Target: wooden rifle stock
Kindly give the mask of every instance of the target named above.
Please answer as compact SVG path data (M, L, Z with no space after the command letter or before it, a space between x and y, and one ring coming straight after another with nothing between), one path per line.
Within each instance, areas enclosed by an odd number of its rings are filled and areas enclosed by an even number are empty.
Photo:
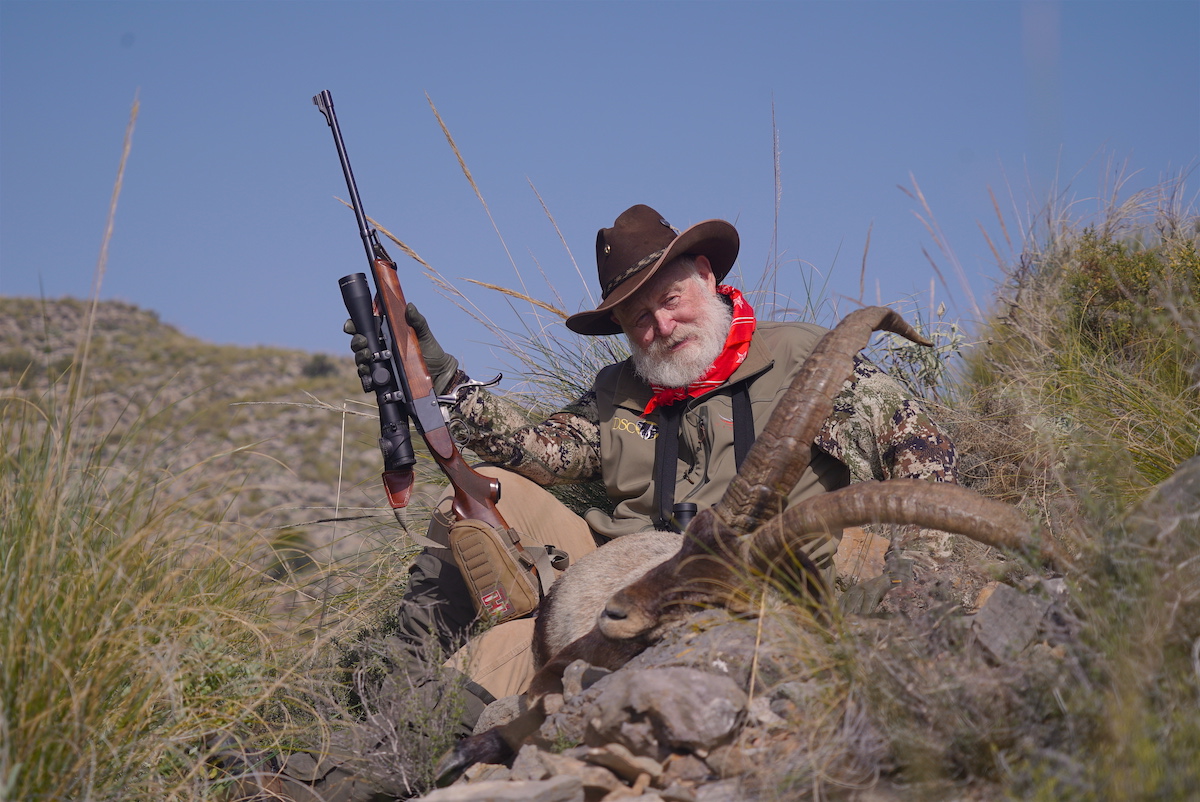
M392 346L414 418L431 455L448 479L453 489L453 511L456 519L480 520L499 528L509 528L495 505L500 493L499 482L477 473L466 464L453 440L437 402L432 380L420 350L415 331L408 325L405 313L407 303L398 279L396 264L387 258L377 258L372 261L372 272L379 291L376 303L392 335Z

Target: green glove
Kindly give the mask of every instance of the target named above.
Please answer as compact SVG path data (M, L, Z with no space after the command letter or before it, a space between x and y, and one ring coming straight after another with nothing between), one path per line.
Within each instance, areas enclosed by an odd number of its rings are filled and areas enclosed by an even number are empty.
M444 395L450 387L458 371L459 363L457 359L444 351L431 332L426 319L413 303L408 303L405 312L406 319L416 335L421 352L432 379L435 394Z
M369 392L372 388L370 378L373 370L371 358L372 352L368 345L368 338L357 331L352 319L347 319L343 327L345 333L352 335L351 348L354 355L358 373L363 381L364 392ZM376 317L377 335L382 341L382 332L378 330L381 324L380 319Z

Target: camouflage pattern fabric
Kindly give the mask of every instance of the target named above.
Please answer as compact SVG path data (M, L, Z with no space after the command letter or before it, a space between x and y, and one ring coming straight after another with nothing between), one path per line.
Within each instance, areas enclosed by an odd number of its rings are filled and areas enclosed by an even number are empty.
M852 377L835 399L834 410L815 441L818 447L840 460L850 469L852 482L898 478L912 478L957 483L957 453L951 440L933 421L921 402L911 397L899 383L866 359L859 357L856 361Z
M932 420L919 400L912 398L901 385L866 359L857 358L853 374L835 400L834 410L814 444L849 467L853 481L916 478L947 482L957 482L957 456L953 443ZM530 423L527 412L482 388L470 388L452 413L467 435L465 443L485 461L510 469L541 485L587 481L600 478L599 424L595 393L591 390L542 422Z
M466 432L465 444L484 461L513 471L542 486L590 481L601 477L599 424L595 393L590 390L578 399L541 422L531 424L525 410L481 388L475 387L467 391L451 413L458 425L455 432Z

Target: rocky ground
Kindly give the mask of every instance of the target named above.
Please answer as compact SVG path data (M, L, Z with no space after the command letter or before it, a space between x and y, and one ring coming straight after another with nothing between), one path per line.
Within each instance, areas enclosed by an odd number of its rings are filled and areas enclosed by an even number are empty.
M827 627L793 612L744 621L718 610L696 613L620 670L611 673L578 662L567 669L563 696L551 698L545 723L509 766L476 765L456 784L421 797L426 802L653 800L701 802L736 800L849 799L876 802L916 799L983 800L1020 795L1021 781L1064 790L1090 787L1072 751L1087 743L1099 721L1078 707L1100 675L1064 578L1028 571L959 537L935 532L898 532L895 542L850 530L839 555L842 613ZM1196 605L1196 545L1200 536L1200 457L1185 462L1115 526L1143 550L1162 549L1174 556L1159 575L1161 583L1191 593L1174 600L1180 616ZM481 729L514 714L520 703L510 698L488 708ZM1041 766L1023 780L1018 767ZM1046 771L1058 779L1045 786Z
M882 800L945 796L946 789L929 786L913 797L921 778L897 769L912 760L963 763L961 775L968 777L974 744L958 744L964 727L936 720L941 714L994 716L1046 701L1028 698L1032 676L1046 689L1065 680L1071 666L1062 644L1069 636L1061 604L1062 583L1030 577L1008 584L988 579L979 564L993 570L1001 555L969 566L961 554L979 551L958 537L928 531L899 533L903 547L890 549L886 537L850 530L839 553L843 584L869 589L870 601L845 593L842 600L871 608L839 616L832 626L818 624L793 610L775 612L754 620L737 620L721 609L697 613L617 672L607 672L579 661L566 671L564 695L549 699L550 716L510 766L476 765L456 784L421 797L427 802L614 800L630 798L684 802L826 798ZM523 703L515 697L494 703L478 726L480 731L515 714ZM987 798L994 788L978 776L954 788L954 798ZM1016 735L982 727L998 748L1016 749ZM912 722L896 729L885 718L901 704Z

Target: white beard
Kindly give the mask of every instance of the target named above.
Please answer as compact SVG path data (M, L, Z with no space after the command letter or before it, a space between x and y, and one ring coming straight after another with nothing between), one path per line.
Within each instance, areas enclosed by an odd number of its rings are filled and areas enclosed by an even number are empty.
M645 350L630 342L631 357L637 375L649 384L670 388L684 388L700 378L707 372L724 347L732 322L732 310L719 294L713 293L705 306L701 318L693 322L677 326L669 340L656 339ZM670 349L690 336L696 338L681 353L672 353Z

